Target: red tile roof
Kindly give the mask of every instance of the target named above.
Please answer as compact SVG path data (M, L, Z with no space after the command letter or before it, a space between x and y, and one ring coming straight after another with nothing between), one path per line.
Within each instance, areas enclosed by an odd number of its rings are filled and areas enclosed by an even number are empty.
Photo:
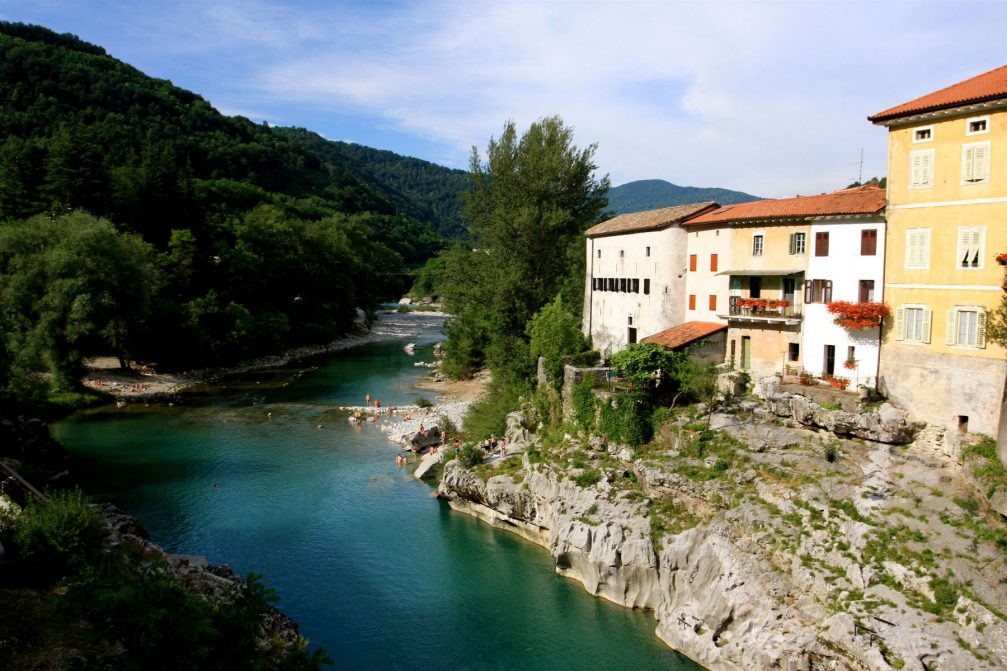
M685 345L727 328L727 324L697 321L691 321L679 325L653 335L643 338L642 342L659 344L674 349Z
M639 232L664 228L696 214L715 208L717 204L711 201L620 215L589 228L584 234L589 237Z
M683 226L783 219L800 219L817 216L844 215L865 215L881 213L885 208L886 194L885 189L872 185L864 185L827 194L812 196L799 196L787 199L767 200L724 206L712 211L700 215L683 222Z
M935 111L954 107L968 103L975 103L1007 97L1007 64L985 73L878 113L867 118L875 123L929 111Z

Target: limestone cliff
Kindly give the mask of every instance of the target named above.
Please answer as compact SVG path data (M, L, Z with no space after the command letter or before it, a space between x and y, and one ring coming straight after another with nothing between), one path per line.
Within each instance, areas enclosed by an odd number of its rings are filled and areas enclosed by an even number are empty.
M589 592L622 605L654 610L658 636L670 646L712 670L911 669L961 669L1002 668L1007 662L1007 626L996 606L1007 602L1007 590L998 580L1006 565L1003 553L983 534L962 533L976 522L956 507L954 495L965 492L956 470L939 455L862 441L839 441L797 425L780 426L766 410L748 417L716 416L719 432L691 430L679 425L646 451L568 437L558 445L525 451L520 468L498 476L489 465L471 471L449 461L437 492L454 507L548 548L560 573L580 581ZM741 441L755 432L762 442L753 451ZM823 456L831 444L834 460Z

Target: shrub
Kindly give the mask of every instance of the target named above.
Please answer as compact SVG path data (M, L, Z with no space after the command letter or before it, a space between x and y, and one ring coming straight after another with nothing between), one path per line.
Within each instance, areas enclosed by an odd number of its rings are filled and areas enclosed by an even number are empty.
M465 468L470 470L482 464L484 457L483 450L475 445L470 444L462 447L458 455L459 463Z
M596 409L595 396L593 392L594 385L593 380L587 380L574 386L572 396L572 402L574 413L574 417L577 424L586 430L590 430L595 425L596 417Z
M424 409L433 407L434 403L425 397L417 397L416 404L419 408Z
M506 428L506 415L520 406L520 394L526 390L523 386L510 380L507 376L495 374L487 394L470 406L463 422L466 434L470 439L477 440L484 439L492 435L502 436Z
M579 487L584 488L591 487L601 481L601 472L596 469L588 469L574 477L574 481Z
M20 552L43 577L54 578L78 572L95 563L101 552L108 530L103 520L90 506L89 501L79 489L52 494L46 503L31 501L19 516L15 539Z
M831 443L826 446L824 451L824 455L828 463L835 463L838 459L840 455L838 445L835 443Z

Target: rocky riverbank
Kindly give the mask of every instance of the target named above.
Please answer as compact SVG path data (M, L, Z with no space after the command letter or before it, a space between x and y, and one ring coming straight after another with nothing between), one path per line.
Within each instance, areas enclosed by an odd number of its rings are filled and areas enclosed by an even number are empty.
M859 439L844 439L780 416L754 401L734 413L714 416L711 430L686 418L668 424L652 444L636 450L599 440L552 434L526 435L521 459L466 471L456 460L447 463L437 492L455 508L538 543L550 551L560 573L580 581L589 592L625 606L654 610L657 635L673 648L713 670L908 669L992 669L1007 666L1007 625L1004 614L1007 535L1001 522L979 508L957 462L921 443L901 447Z

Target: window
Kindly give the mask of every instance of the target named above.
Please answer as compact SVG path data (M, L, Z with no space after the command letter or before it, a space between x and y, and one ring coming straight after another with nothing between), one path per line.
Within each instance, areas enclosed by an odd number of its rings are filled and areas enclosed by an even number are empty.
M813 303L827 303L832 301L832 280L805 280L805 297L804 301L806 304Z
M619 253L619 257L622 258L624 257L624 250L620 250Z
M761 298L761 277L755 276L749 278L749 298Z
M650 278L645 278L643 284L643 293L647 295L651 294L650 293Z
M633 325L633 317L634 316L630 315L628 317L628 325L631 326Z
M877 252L877 229L865 229L861 231L861 255L866 256L874 256Z
M594 290L598 290L599 288L599 278L592 278L592 289Z
M600 259L601 257L602 252L601 249L598 249L597 252L597 258Z
M697 269L697 255L694 254L689 256L689 271L694 273Z
M795 362L799 361L800 355L800 347L799 343L788 343L788 361Z
M617 289L621 292L626 292L627 290L627 279L625 278L619 278L618 281L619 285L619 289Z
M905 269L929 269L930 245L930 228L919 228L906 230L906 246Z
M850 345L848 348L847 357L846 361L855 361L856 357L855 346Z
M913 143L919 143L930 142L933 138L933 125L914 129L913 138Z
M911 343L930 343L932 312L926 305L905 305L896 309L895 330L895 339Z
M764 235L760 234L753 235L753 250L752 252L753 256L761 256L763 252Z
M717 295L709 295L709 311L716 311L717 307Z
M971 135L984 134L989 132L989 116L981 117L970 118L966 120L966 135Z
M711 254L710 259L710 271L715 273L718 269L718 254Z
M789 249L789 253L793 255L800 255L805 253L806 241L806 234L802 232L797 233L792 233L790 236Z
M962 269L978 269L983 267L982 254L985 227L958 227L958 242L956 258L956 267Z
M650 246L646 246L645 251L645 255L646 257L650 257L651 253L651 249Z
M933 185L933 173L934 149L928 149L910 152L910 176L909 185L910 189L931 188Z
M860 303L870 302L874 302L875 298L875 284L874 280L859 280L859 290L858 299Z
M828 256L829 252L829 232L817 232L815 235L815 256Z
M947 312L946 335L945 345L978 348L985 348L986 334L986 312L979 307L958 307Z
M989 167L990 141L962 145L962 184L985 183L989 182Z
M632 287L631 291L638 294L640 291L640 281L637 277L632 280Z
M688 302L688 306L689 310L695 310L696 306L696 295L689 295Z

